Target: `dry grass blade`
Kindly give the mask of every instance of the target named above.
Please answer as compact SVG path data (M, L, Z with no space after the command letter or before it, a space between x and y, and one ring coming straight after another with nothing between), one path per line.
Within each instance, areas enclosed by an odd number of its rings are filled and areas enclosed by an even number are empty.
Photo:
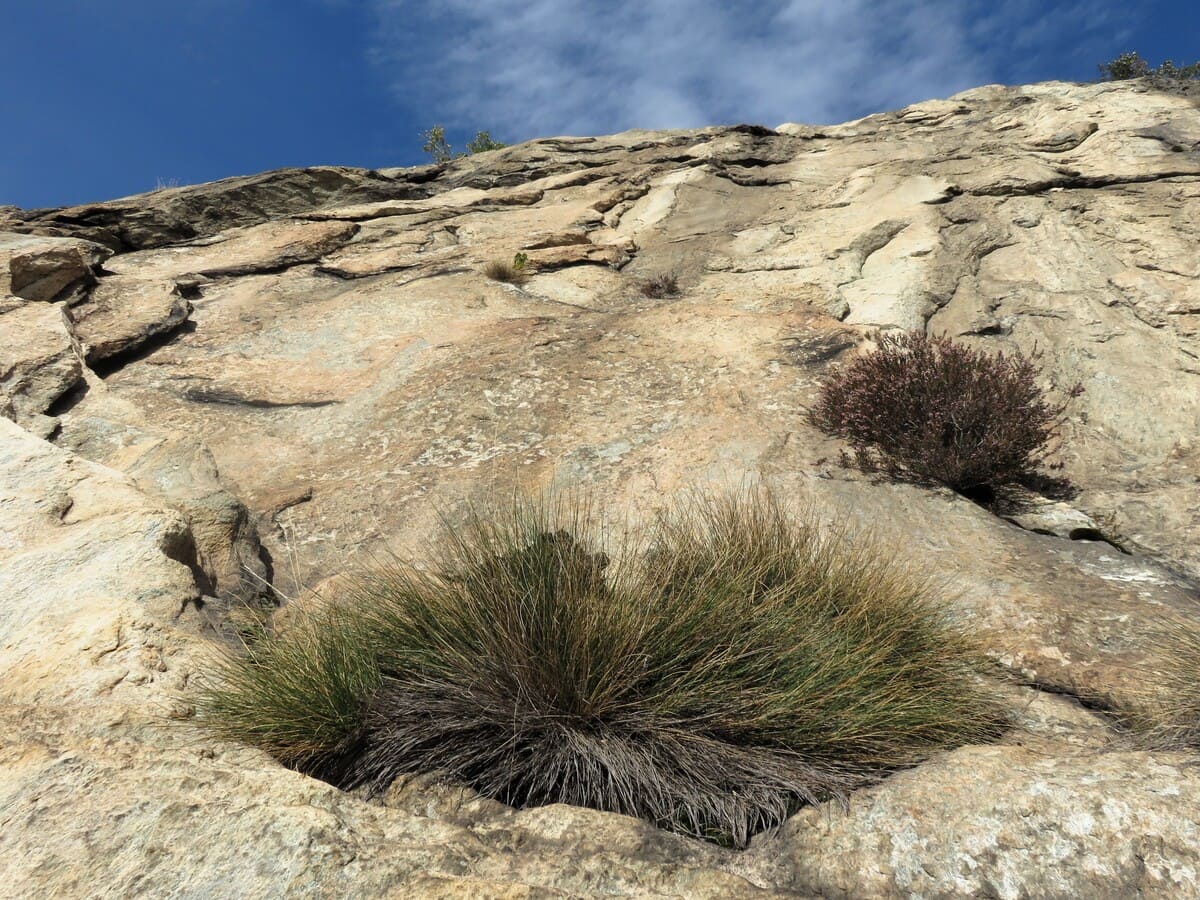
M1131 682L1141 686L1137 710L1122 710L1119 717L1131 733L1134 745L1154 750L1200 750L1200 622L1177 613L1163 616L1151 624L1161 656L1158 664L1131 677Z

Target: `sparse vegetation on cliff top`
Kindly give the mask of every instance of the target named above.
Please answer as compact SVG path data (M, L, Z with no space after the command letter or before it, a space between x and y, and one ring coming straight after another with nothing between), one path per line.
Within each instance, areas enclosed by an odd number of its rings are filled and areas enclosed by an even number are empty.
M423 140L422 151L428 154L435 163L440 163L482 152L505 148L507 144L493 140L488 131L478 131L473 139L467 142L465 152L455 152L446 138L444 126L436 125L421 134Z
M1103 80L1110 81L1126 80L1144 77L1175 80L1183 80L1200 79L1200 61L1189 65L1178 66L1170 59L1165 60L1157 67L1153 67L1135 51L1128 51L1111 60L1098 66Z

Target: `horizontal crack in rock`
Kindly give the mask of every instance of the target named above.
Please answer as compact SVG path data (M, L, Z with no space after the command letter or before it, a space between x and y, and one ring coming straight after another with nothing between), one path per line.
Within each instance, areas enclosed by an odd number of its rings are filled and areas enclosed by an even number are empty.
M198 386L185 389L182 393L183 398L194 402L264 409L289 408L317 408L334 405L341 401L331 399L303 401L274 401L267 399L247 396L230 389Z
M1140 176L1074 176L1033 182L1021 185L994 185L982 188L968 189L964 192L973 196L1026 196L1042 193L1056 189L1093 189L1132 184L1139 184L1180 178L1189 179L1200 179L1200 171L1180 171Z

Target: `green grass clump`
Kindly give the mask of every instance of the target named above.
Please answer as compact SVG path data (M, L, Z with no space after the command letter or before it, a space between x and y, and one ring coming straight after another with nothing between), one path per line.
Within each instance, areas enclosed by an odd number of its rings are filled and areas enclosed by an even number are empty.
M758 489L720 499L700 498L677 506L642 536L608 552L585 507L562 501L518 501L497 516L477 515L453 530L428 569L393 563L364 572L338 602L227 662L200 702L203 721L218 735L263 747L286 764L346 788L382 790L401 775L438 771L518 808L560 802L634 815L675 831L738 846L806 803L837 797L943 748L990 739L1004 726L1004 715L979 676L982 658L944 614L930 587L869 542L792 521L776 498Z

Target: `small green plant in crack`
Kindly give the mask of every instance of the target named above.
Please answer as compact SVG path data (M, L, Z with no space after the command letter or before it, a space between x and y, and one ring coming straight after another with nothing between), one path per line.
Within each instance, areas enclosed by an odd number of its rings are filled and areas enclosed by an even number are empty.
M809 419L824 431L847 440L853 452L845 457L864 471L925 483L939 483L973 499L985 502L994 500L998 489L1015 483L1069 494L1067 480L1047 475L1042 468L1066 412L1067 401L1053 402L1039 385L1038 354L989 353L943 338L916 332L881 334L877 349L836 370L824 381ZM1083 391L1079 384L1065 392L1070 399Z
M514 256L511 262L503 260L492 260L486 264L483 271L485 276L493 280L516 285L522 284L528 280L530 274L529 259L526 253L518 252Z
M443 163L475 154L503 148L509 145L492 139L488 131L478 131L473 139L467 142L465 152L455 152L446 137L444 126L436 125L421 133L423 141L422 151L428 154L434 163Z
M381 792L399 777L436 771L517 808L561 802L637 816L670 830L740 847L757 831L777 825L804 803L836 798L943 748L992 739L1005 725L1005 716L980 674L985 663L959 625L949 620L929 584L870 543L792 519L774 495L758 489L677 504L637 539L607 542L585 503L520 499L454 527L427 566L395 562L360 573L342 596L274 637L226 659L198 702L202 720L218 735L262 747L289 766L347 788Z
M649 298L659 299L678 295L678 279L674 271L655 275L641 282L639 286L640 293Z

